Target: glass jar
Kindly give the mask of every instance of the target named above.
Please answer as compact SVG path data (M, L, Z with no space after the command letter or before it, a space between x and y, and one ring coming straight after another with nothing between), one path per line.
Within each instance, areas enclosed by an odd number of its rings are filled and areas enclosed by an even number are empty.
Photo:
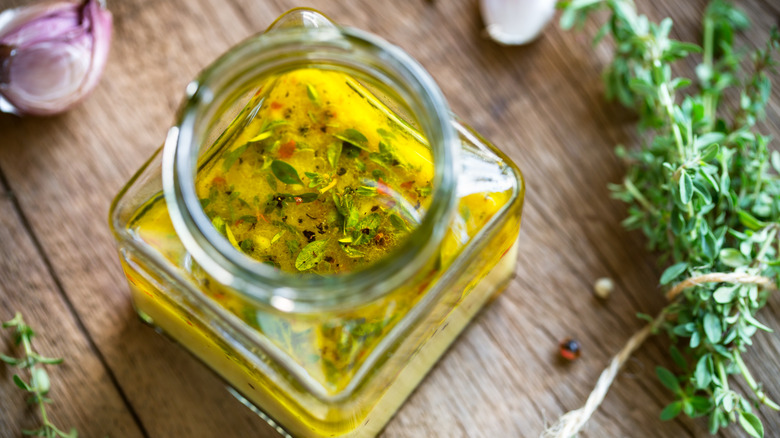
M514 270L524 186L518 169L506 156L453 116L433 79L403 51L372 35L336 25L313 9L295 9L281 16L269 29L229 50L187 86L185 100L164 144L115 197L109 219L136 309L143 320L167 333L227 381L231 392L283 434L304 437L367 437L376 435L479 309L506 286ZM265 200L245 194L259 189L278 190Z

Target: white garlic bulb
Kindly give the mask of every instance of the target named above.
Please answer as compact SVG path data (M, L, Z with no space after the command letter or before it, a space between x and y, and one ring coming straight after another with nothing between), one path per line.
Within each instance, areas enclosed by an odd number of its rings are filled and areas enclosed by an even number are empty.
M537 37L553 16L555 11L556 0L480 0L480 8L486 27L486 31L491 38L497 42L506 45L519 45L528 43Z

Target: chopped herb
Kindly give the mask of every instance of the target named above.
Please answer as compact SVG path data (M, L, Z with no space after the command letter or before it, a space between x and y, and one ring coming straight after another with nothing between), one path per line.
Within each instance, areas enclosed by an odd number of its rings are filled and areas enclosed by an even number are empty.
M307 84L306 86L309 99L317 106L320 106L320 102L318 94L315 88L311 84Z
M280 126L289 124L289 121L280 119L272 121L265 120L261 128L260 132L265 133L274 129ZM257 141L253 139L249 141Z
M372 197L377 195L377 189L376 187L364 186L360 186L356 191L357 194L363 196Z
M386 138L392 139L396 138L395 134L382 128L377 128L377 133L382 137L388 139Z
M255 248L255 244L253 240L251 239L244 239L246 240L242 240L239 244L240 249L246 253L251 253L253 252Z
M297 172L294 167L287 163L283 161L279 160L273 160L271 165L271 169L275 177L286 184L303 184Z
M323 186L327 186L331 182L331 178L329 175L321 174L313 172L305 172L305 176L310 179L308 186L310 188L314 188Z
M397 230L401 231L405 231L409 230L409 228L406 222L397 215L395 214L390 214L389 219L391 223Z
M239 245L235 237L230 228L226 223L225 225L225 232L227 237L229 241L234 247L239 248Z
M286 244L291 256L295 256L295 255L299 250L300 245L298 241L293 239L294 240L286 240Z
M275 243L277 241L285 234L286 230L283 230L275 234L271 240L271 244Z
M352 159L356 158L360 155L361 151L361 149L351 144L346 142L342 142L342 149L343 153L347 158L351 158Z
M341 247L349 258L361 258L365 256L366 255L362 252L358 250L353 248L349 245L341 245Z
M268 131L265 132L262 132L256 136L248 140L248 143L254 143L262 141L272 136L272 132Z
M271 189L276 190L277 188L277 182L275 176L271 173L266 173L266 180L269 185Z
M212 219L212 224L216 230L222 234L225 234L225 229L226 225L222 217L217 216Z
M237 222L257 223L257 219L255 216L249 215L245 215L240 217L239 218Z
M335 137L354 146L364 150L368 150L368 141L366 137L360 132L354 129L348 129L343 132L339 134L334 134L334 138Z
M245 144L231 151L225 152L224 155L223 165L223 169L226 173L230 169L235 162L248 148L249 144Z
M355 162L355 166L360 172L366 171L366 164L362 161L358 159L356 159Z
M276 269L281 269L281 265L272 258L267 258L267 259L262 262L262 263L270 266Z
M326 240L316 241L311 242L304 247L298 255L295 262L295 267L300 271L305 271L312 268L324 258L325 254L325 249L328 243L327 239Z
M327 151L327 159L331 166L335 169L338 163L340 156L342 152L342 142L334 142L328 146Z

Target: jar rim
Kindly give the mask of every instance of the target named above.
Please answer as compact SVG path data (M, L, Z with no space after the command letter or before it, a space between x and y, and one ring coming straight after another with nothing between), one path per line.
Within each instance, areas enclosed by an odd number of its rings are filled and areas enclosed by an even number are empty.
M346 27L320 26L285 27L252 37L229 50L203 71L187 88L187 96L179 112L177 122L170 130L164 146L162 171L163 189L172 223L184 246L198 264L214 279L249 298L288 312L302 312L355 305L369 301L400 286L407 281L433 256L443 240L446 229L438 224L448 223L455 206L456 186L457 137L451 123L451 115L445 98L433 79L420 64L398 47L370 33ZM431 204L419 223L398 247L379 260L359 270L326 276L304 275L279 270L253 259L237 250L213 226L203 210L195 190L195 180L200 150L211 146L202 142L209 111L221 104L243 86L260 77L301 62L311 65L326 59L340 68L392 84L412 110L431 148L435 166Z

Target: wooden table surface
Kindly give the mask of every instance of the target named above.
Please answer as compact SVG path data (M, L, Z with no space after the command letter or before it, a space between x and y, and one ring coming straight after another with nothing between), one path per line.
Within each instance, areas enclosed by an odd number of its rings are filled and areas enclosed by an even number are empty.
M533 437L560 414L582 404L605 363L643 323L634 316L638 312L654 314L664 305L657 283L661 268L645 250L643 236L620 228L625 206L610 198L606 185L621 180L624 168L612 153L615 143L636 144L634 115L604 100L599 75L611 52L607 46L589 46L596 27L591 22L583 33L566 33L551 25L540 40L526 47L501 47L484 38L476 0L320 1L302 3L320 9L342 24L362 28L400 45L420 61L438 81L455 112L505 151L526 174L527 192L517 274L506 292L480 314L386 427L383 437ZM0 319L8 319L19 309L38 330L37 349L67 359L63 365L50 368L53 384L51 413L56 424L76 427L82 437L275 437L267 426L230 396L219 379L179 347L140 322L134 313L106 220L109 203L122 186L161 143L188 81L226 49L270 24L283 11L302 4L291 0L109 0L116 21L109 63L98 89L80 106L61 116L46 118L0 117ZM590 437L678 437L706 435L705 422L685 419L662 423L657 415L672 396L654 377L655 364L669 364L665 337L652 338L632 359L583 435ZM37 412L26 407L24 394L13 385L8 367L0 367L0 437L19 437L21 428L37 426ZM654 18L674 16L676 38L697 40L703 1L639 0L641 10ZM771 397L780 398L780 337L761 333L748 357ZM762 44L780 13L775 0L747 0L741 3L755 25L741 40L752 46ZM580 340L585 352L578 362L563 365L556 357L558 341L572 335ZM780 93L775 90L763 131L780 138ZM590 290L595 278L613 277L617 288L608 302L597 301ZM776 294L761 317L770 326L780 330L780 303ZM761 412L770 437L780 435L780 414ZM9 333L1 333L0 352L13 351ZM19 4L21 0L0 0L0 9ZM742 436L735 427L722 436Z

